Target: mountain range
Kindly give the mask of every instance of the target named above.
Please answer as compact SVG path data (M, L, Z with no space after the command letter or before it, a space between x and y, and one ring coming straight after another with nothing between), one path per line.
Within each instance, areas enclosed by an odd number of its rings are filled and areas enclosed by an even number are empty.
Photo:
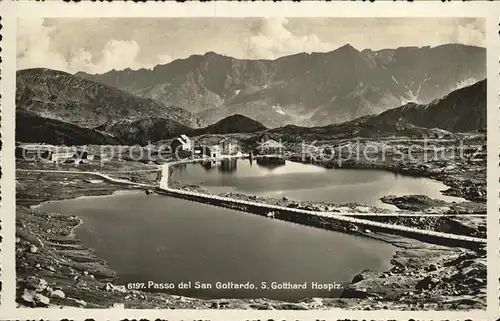
M184 115L196 128L212 124L230 115L239 114L255 120L270 128L279 127L289 124L307 126L320 126L349 121L362 116L376 114L412 102L426 104L454 90L474 83L486 77L486 48L455 44L449 44L433 47L403 47L395 49L367 50L359 51L348 44L333 51L322 53L300 53L271 60L260 60L239 59L210 52L203 55L193 55L188 58L175 60L167 64L157 66L152 69L110 71L103 74L88 74L80 72L76 76L138 95L146 99L152 99L163 106L181 107L191 114Z
M34 101L40 100L39 96L24 97L18 101L16 116L16 140L24 142L42 142L54 144L145 144L171 138L183 134L194 136L209 134L250 133L275 134L297 139L337 139L359 137L406 136L434 132L466 132L486 129L486 103L487 81L485 79L472 85L461 88L450 93L427 104L408 103L375 115L367 115L342 123L316 127L307 127L292 125L269 129L259 122L239 114L229 116L211 125L200 128L195 128L170 118L166 118L150 116L110 120L94 128L86 128L70 122L71 119L65 121L44 117L46 115L65 115L67 105L63 104L62 113L58 114L56 109L45 111L38 114L30 110L32 105L25 103L23 99ZM57 92L43 92L43 93L57 96ZM64 76L63 79L76 76ZM56 108L61 105L50 105Z
M302 53L273 60L243 60L220 55L212 52L174 61L168 64L157 66L152 70L137 70L111 71L102 75L72 74L54 70L39 68L18 71L16 95L17 124L16 138L23 141L32 139L53 143L75 143L80 142L140 144L171 138L182 133L191 135L266 132L298 135L365 136L401 135L433 127L455 132L484 129L486 125L485 48L453 44L434 47L409 47L376 51L367 50L359 51L348 45L327 53Z

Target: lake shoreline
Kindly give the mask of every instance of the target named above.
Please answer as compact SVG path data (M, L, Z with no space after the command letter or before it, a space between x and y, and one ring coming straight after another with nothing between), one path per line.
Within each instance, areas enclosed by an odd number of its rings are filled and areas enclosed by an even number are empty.
M464 195L462 202L446 201L429 197L425 195L406 195L402 196L386 195L380 199L383 203L394 205L395 210L368 205L358 202L338 204L336 203L306 200L293 200L287 197L261 196L250 193L234 192L221 192L213 191L197 184L187 184L179 182L170 176L168 184L171 188L247 201L320 212L334 212L345 215L352 213L368 213L389 214L385 216L355 216L363 219L406 226L421 229L481 238L486 238L486 215L486 203L478 200L474 201L466 201ZM359 161L355 165L339 167L339 169L354 170L359 169L368 170L372 169L385 171L413 177L422 177L432 179L446 184L454 175L442 173L436 176L431 171L435 167L421 167L421 164L417 164L413 167L401 167L401 164L386 162L375 167L370 163ZM428 217L424 220L418 220L414 217L394 217L389 215L394 213L403 214L447 214L447 217ZM345 232L360 232L352 226L340 226L338 230ZM170 169L179 166L185 167L186 163L169 165ZM313 166L328 167L323 164L310 164ZM200 163L204 160L193 160L192 163ZM443 178L438 181L437 177Z
M283 302L264 299L255 300L223 299L204 300L164 294L146 294L139 291L130 291L112 284L116 274L111 272L104 261L91 257L93 264L77 265L68 270L65 265L59 267L53 262L43 263L43 257L65 259L79 257L73 252L62 254L57 247L39 245L36 254L28 251L37 238L54 238L54 229L65 230L61 234L66 240L80 221L65 215L49 214L57 219L50 221L44 233L38 226L41 222L38 217L49 215L45 213L39 213L26 207L29 203L46 201L47 198L28 197L29 201L22 205L18 205L18 214L16 218L20 221L34 220L37 224L27 227L18 233L18 284L22 290L26 278L32 276L41 278L45 277L54 288L64 288L67 293L66 299L53 299L51 304L60 305L83 306L82 299L86 307L100 308L120 304L133 308L161 307L168 308L232 308L255 309L303 309L322 308L326 309L345 308L359 308L376 309L382 302L396 309L408 309L408 302L391 299L382 285L370 287L379 289L373 293L361 290L366 282L377 282L379 273L370 277L360 276L364 279L353 284L349 294L353 298L304 300L298 303ZM403 249L421 249L420 258L440 253L440 260L455 258L469 251L433 246L426 245L420 242L402 238L392 241ZM118 186L105 183L106 187L87 184L86 189L79 189L70 194L66 188L65 193L52 194L52 199L66 199L84 195L106 195L124 189L123 185ZM414 304L430 304L429 307L446 309L450 305L428 302L418 298ZM401 260L408 256L405 251L400 251L394 255L394 260ZM81 250L93 253L79 242L74 240L73 244ZM17 301L28 306L19 296ZM418 271L423 266L415 265L414 269ZM473 306L481 306L481 302L475 302ZM410 285L413 278L406 276ZM79 283L74 282L74 277L78 277ZM51 271L54 264L56 272ZM23 204L23 197L18 200ZM405 291L400 291L400 298ZM52 179L60 180L60 176ZM56 273L63 275L55 277ZM128 190L136 188L124 188ZM366 299L370 297L376 300ZM471 304L466 305L469 309Z
M296 157L287 157L289 161L305 164L311 164L331 169L339 168L344 169L378 169L388 171L393 173L417 177L426 177L441 182L450 188L441 192L443 195L460 197L466 200L476 202L486 202L486 153L481 153L479 157L483 157L472 163L472 158L460 157L444 162L437 160L425 160L425 153L416 153L414 161L406 162L389 156L379 161L370 160L362 157L341 159L340 163L328 160L321 161L321 160L308 159L308 160ZM481 173L479 181L476 176Z

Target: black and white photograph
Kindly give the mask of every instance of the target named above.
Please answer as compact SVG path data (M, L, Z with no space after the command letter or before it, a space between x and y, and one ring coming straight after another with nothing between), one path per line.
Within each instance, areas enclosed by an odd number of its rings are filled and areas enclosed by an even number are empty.
M269 16L263 13L261 17L100 17L20 17L16 19L15 120L15 235L15 303L18 309L40 308L234 310L487 311L487 220L493 214L498 221L498 211L488 213L488 191L487 158L490 109L487 73L488 41L486 17L325 17Z

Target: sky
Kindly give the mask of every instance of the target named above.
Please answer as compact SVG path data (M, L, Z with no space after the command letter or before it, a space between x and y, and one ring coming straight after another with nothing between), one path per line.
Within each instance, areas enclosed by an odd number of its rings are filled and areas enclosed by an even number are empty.
M435 46L448 43L459 43L485 47L485 20L472 18L133 18L103 19L47 18L43 19L19 19L17 38L17 70L44 67L74 73L80 71L91 73L102 73L112 70L151 68L159 64L165 64L173 60L211 51L238 58L261 59L272 59L300 52L323 52L333 50L348 43L359 50L368 49L375 50L405 46Z

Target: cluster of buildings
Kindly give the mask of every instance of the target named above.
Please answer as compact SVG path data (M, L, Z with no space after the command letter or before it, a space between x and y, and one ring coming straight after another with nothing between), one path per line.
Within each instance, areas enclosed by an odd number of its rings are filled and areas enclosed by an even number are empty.
M103 160L106 156L102 154L100 155L94 155L88 152L86 146L57 146L46 144L18 144L16 147L16 158L20 158L29 161L35 161L55 163L59 163L63 162L68 163L86 163L91 160L98 159ZM242 155L243 150L240 143L237 139L230 137L226 137L207 144L198 143L186 135L180 135L171 142L169 150L164 152L172 153L176 158L181 159L189 157L202 158L220 158L226 156L231 156ZM256 144L253 148L249 148L251 154L264 155L282 155L284 148L282 144L272 139L266 139ZM157 150L159 154L162 149Z
M220 140L215 144L210 144L204 145L195 143L192 139L185 135L182 135L173 140L170 146L171 152L179 158L183 158L191 156L199 158L207 157L214 158L230 155L238 155L242 150L238 141L233 138L224 138Z
M56 146L44 144L25 144L21 145L16 145L15 157L30 161L35 161L55 163L68 162L83 163L94 160L94 155L86 151L85 148L80 148L73 146Z
M170 148L170 152L174 154L178 158L184 158L192 156L196 158L210 157L211 158L218 158L224 156L231 156L241 154L243 150L240 143L237 139L230 137L221 138L217 143L205 144L195 143L192 139L185 135L180 135L171 142ZM273 139L265 139L256 143L251 153L259 155L266 155L283 156L285 149L284 145Z

